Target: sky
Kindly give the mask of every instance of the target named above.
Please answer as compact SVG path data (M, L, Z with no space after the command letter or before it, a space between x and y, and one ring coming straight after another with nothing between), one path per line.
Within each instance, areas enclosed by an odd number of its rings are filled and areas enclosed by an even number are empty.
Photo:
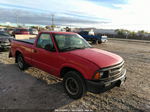
M150 12L149 14L150 8L150 1L148 0L0 0L0 23L4 23L8 24L12 23L16 23L17 19L16 19L18 15L18 22L21 24L29 24L50 25L51 23L51 15L54 15L54 23L57 25L65 25L83 27L93 27L105 29L120 29L137 30L141 30L150 31Z

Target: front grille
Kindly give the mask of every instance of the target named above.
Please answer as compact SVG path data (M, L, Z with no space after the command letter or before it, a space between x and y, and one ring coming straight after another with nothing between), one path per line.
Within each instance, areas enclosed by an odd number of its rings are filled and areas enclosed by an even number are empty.
M109 76L113 76L118 74L121 73L122 69L123 69L124 65L120 65L122 66L117 66L117 67L109 70Z
M124 67L124 62L121 63L114 66L108 67L101 70L101 72L102 70L104 74L103 74L102 78L105 78L119 76L120 75Z

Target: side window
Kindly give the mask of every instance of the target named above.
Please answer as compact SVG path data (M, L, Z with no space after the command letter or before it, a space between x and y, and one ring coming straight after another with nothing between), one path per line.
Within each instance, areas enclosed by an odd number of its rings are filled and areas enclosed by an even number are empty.
M39 38L37 43L37 47L40 48L50 51L55 51L55 50L52 40L50 36L50 34L43 34L45 33L41 34Z

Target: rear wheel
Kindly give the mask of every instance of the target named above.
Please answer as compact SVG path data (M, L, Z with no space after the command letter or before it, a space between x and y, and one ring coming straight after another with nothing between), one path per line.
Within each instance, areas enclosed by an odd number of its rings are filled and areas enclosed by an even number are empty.
M103 41L98 41L98 44L101 44L102 42Z
M82 78L78 72L74 71L70 71L66 73L64 77L63 84L64 82L64 87L67 93L70 97L74 99L78 99L85 95L87 91L86 90L85 82L83 78Z
M92 44L98 44L98 40L94 40L93 39Z
M27 68L27 64L26 64L22 55L20 54L16 57L17 59L16 58L17 62L17 63L20 70L25 70Z

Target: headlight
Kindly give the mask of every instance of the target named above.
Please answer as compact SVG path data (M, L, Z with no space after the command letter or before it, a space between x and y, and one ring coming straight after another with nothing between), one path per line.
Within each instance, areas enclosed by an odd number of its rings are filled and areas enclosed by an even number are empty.
M102 77L104 73L102 72L96 72L93 77L92 79L95 80L99 80L101 77L102 79Z

